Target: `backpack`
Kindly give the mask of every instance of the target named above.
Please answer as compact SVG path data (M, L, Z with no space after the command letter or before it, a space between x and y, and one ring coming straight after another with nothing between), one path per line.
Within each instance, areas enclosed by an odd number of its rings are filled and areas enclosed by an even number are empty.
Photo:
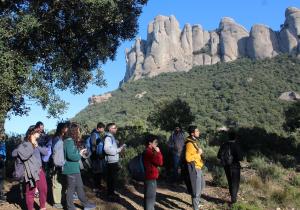
M180 155L179 161L179 165L181 169L181 175L184 179L187 175L188 176L187 162L185 157L186 149L186 144L190 142L191 143L192 143L195 148L198 149L198 148L195 144L195 143L189 140L187 140L184 145L184 146Z
M92 132L90 136L89 135L85 141L85 145L88 150L92 153L92 146L91 137L93 133L97 134L96 135L96 154L100 156L100 157L104 157L105 156L104 147L104 140L106 136L105 135L104 139L101 139L99 134L98 132Z
M145 179L145 169L143 160L144 154L144 152L139 154L130 160L128 166L129 173L131 174L132 178L136 180L137 181L144 181Z
M20 181L24 179L25 175L25 169L24 162L18 157L16 157L15 160L14 165L14 169L13 176L14 180Z
M64 165L65 161L63 146L63 142L60 142L60 140L57 142L56 143L52 149L53 149L52 158L52 159L54 166L62 167Z
M224 144L221 149L220 154L220 160L222 165L225 166L231 165L233 162L233 157L230 144L228 143L226 144Z

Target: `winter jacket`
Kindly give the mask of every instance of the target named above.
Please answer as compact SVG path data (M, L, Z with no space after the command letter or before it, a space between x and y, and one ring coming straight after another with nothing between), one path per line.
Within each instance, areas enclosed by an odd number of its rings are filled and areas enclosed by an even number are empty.
M145 178L146 180L150 180L157 179L159 175L159 171L157 167L163 165L163 157L161 153L162 152L157 152L150 148L148 146L144 154L144 160L145 174Z
M195 139L191 137L187 137L185 141L186 143L186 147L185 156L187 163L189 163L194 162L195 166L197 169L201 169L202 168L204 164L200 154L199 153L199 148L197 144L196 139Z
M107 133L107 134L104 141L104 150L106 154L106 159L108 163L117 163L119 160L119 153L121 152L121 148L118 148L117 141L111 133Z
M31 183L36 181L39 180L39 174L42 166L41 155L47 155L48 153L47 148L45 147L41 147L39 146L35 148L33 146L30 142L27 141L22 143L12 152L12 156L20 158L24 163L24 167L26 172L25 175L25 182L29 182L30 181Z
M79 151L75 144L73 139L72 138L68 138L64 140L63 148L64 146L64 153L65 163L63 167L63 174L67 175L70 174L75 174L80 173L80 166L79 161L81 157L79 153Z

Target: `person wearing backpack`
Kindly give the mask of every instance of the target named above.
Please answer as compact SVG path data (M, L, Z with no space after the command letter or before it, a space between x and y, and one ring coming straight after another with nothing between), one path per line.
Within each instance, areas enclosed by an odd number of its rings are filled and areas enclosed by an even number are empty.
M157 167L163 165L163 157L158 146L158 137L154 135L151 134L146 137L146 149L144 153L143 159L145 170L144 192L144 209L147 210L154 210L154 208L156 200L156 190L157 186L156 179L157 181L159 175L159 171Z
M124 144L120 147L118 147L118 143L114 136L117 132L117 127L115 123L110 123L108 124L107 125L107 131L108 131L105 138L104 149L106 155L107 167L107 194L108 198L110 201L114 201L118 198L118 194L116 193L115 192L115 188L116 180L118 175L119 167L119 153L127 146Z
M105 158L104 151L104 138L106 134L105 131L105 124L101 122L97 123L97 128L92 131L90 138L90 148L92 165L93 181L93 192L95 192L98 197L100 196L101 182L104 176Z
M63 166L65 162L64 155L63 142L63 138L66 133L68 129L68 124L66 123L62 122L58 123L57 127L52 143L52 162L53 166L52 181L52 192L54 204L53 207L59 209L63 209L62 202L62 191L63 187L64 177L62 173Z
M181 169L184 170L186 175L185 180L187 187L192 199L192 202L193 210L197 210L202 206L203 206L200 202L200 200L201 194L204 189L205 185L205 182L202 169L204 165L202 157L203 153L202 149L198 146L197 141L200 135L200 131L198 130L197 126L191 125L188 129L189 136L186 138L185 142L184 151L183 149L184 154L185 168Z
M40 135L39 130L35 129L35 126L30 126L26 134L26 140L22 143L12 152L12 156L18 158L23 164L23 170L24 180L26 184L25 194L26 196L26 204L28 210L32 210L34 206L34 195L37 188L39 192L40 210L46 210L47 188L47 184L44 170L42 167L41 155L47 155L47 148L39 147L37 140Z
M78 147L76 145L77 142L80 142L80 128L78 124L73 122L69 124L68 130L64 138L64 145L63 143L64 151L64 155L65 163L63 167L63 173L67 178L67 194L66 192L67 208L69 210L75 210L76 208L73 202L73 196L75 191L76 191L79 199L83 205L85 210L95 209L96 207L95 203L90 203L87 199L84 190L84 188L81 176L80 169L79 161L81 157Z
M172 175L173 181L178 181L178 173L180 158L181 153L184 146L185 138L184 133L181 128L180 126L176 126L169 139L168 144L169 150L171 151L173 163L173 177Z
M241 170L240 162L243 158L243 156L240 148L236 141L236 132L233 130L229 130L228 133L228 141L222 144L218 152L217 156L224 168L226 176L228 182L229 190L231 198L231 203L235 203L237 200L237 196L239 188L240 178L240 168Z

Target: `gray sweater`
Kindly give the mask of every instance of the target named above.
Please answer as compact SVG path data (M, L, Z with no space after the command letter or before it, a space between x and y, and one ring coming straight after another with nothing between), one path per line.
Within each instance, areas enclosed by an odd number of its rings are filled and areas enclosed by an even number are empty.
M41 155L47 155L48 153L47 148L38 146L39 147L33 148L33 147L31 143L26 141L26 142L21 143L12 153L13 158L14 157L18 157L24 162L25 174L25 182L31 182L39 180L39 176L40 170L42 166Z

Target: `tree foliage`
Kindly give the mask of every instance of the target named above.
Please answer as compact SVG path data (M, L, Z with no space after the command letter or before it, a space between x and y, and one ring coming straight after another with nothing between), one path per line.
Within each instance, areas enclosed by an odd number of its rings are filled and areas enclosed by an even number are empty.
M1 99L0 114L2 118L6 116L7 112L18 115L22 115L28 111L27 100L37 101L44 108L48 108L49 114L53 116L59 115L67 105L57 96L57 90L65 90L70 89L72 93L82 93L86 88L88 83L92 82L99 86L106 85L100 65L110 59L114 59L117 48L123 40L132 39L138 30L137 19L142 10L142 6L146 4L148 0L55 0L51 1L43 0L5 0L0 2L0 78L0 95Z
M291 131L300 131L300 101L298 101L294 103L285 111L285 116L286 120L285 125L286 130Z
M186 129L195 119L195 117L191 111L189 104L185 101L179 98L176 99L170 102L165 102L161 105L157 106L157 109L151 113L148 119L149 123L159 128L166 131L170 131L174 130L175 127L180 126Z

